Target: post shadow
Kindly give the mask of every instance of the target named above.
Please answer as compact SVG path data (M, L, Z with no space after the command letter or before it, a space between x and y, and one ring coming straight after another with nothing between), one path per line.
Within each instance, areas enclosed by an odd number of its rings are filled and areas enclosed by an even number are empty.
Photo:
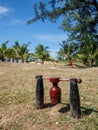
M70 104L64 104L66 105L58 110L60 113L66 113L70 111Z
M91 115L92 112L97 113L98 113L98 111L92 108L89 108L81 107L82 111L81 111L83 115L87 116Z
M86 116L88 116L92 114L92 112L97 113L98 113L98 111L92 108L86 108L82 106L81 107L81 113ZM64 104L66 105L58 110L58 111L63 114L69 112L70 110L70 104Z
M45 103L44 105L44 109L49 108L50 108L56 105L57 104L49 103Z

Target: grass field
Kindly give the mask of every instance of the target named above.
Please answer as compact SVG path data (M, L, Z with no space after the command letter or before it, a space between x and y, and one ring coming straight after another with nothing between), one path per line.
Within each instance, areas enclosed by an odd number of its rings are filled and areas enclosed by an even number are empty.
M1 61L0 66L0 130L98 130L98 69L97 67L93 68L85 68L77 66L74 68L70 68L70 67L63 64L47 64L43 65L34 63L2 63ZM52 86L52 85L49 81L45 80L44 81L44 98L45 108L38 111L35 107L35 93L36 81L35 76L39 74L41 74L48 77L57 76L67 78L80 78L84 81L80 84L78 84L80 96L81 103L81 107L82 115L80 119L74 119L70 118L69 99L69 90L70 84L67 82L59 82L59 88L60 86L62 92L61 103L54 106L52 106L50 100L49 91Z

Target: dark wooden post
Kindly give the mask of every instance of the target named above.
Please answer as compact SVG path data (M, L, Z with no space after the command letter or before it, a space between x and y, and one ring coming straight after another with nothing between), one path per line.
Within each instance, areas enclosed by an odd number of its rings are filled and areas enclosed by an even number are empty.
M43 82L42 75L37 75L36 78L37 79L36 86L36 108L38 109L42 109L44 106L44 93Z
M77 83L77 79L73 78L74 79L70 79L70 107L71 117L76 118L80 118L81 114L80 105L80 99L78 87Z

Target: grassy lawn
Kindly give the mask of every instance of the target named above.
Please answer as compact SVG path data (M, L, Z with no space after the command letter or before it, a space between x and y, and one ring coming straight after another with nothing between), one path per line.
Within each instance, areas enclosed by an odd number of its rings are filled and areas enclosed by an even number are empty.
M70 68L70 67L63 64L47 64L43 65L34 63L2 63L1 61L0 66L0 130L98 130L98 69L97 67L89 68L85 68L78 66L74 68ZM80 84L78 84L80 96L81 103L81 107L82 115L80 119L74 119L70 118L69 99L69 89L70 85L69 82L59 82L59 88L60 86L62 92L61 103L54 106L51 105L49 91L52 86L52 85L49 81L45 80L44 81L44 98L45 108L38 111L35 107L35 93L36 81L35 76L39 74L41 74L46 77L57 76L65 78L80 78L84 81Z

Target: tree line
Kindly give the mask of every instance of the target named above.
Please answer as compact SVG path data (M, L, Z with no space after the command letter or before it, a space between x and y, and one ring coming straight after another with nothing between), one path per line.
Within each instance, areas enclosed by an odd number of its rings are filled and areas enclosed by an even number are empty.
M20 61L24 63L25 62L29 62L34 60L39 59L42 61L43 64L45 60L49 60L50 58L50 53L49 55L48 47L43 46L45 45L40 44L35 48L35 52L34 53L29 51L28 47L30 43L30 42L22 44L22 45L17 41L16 40L13 46L12 44L12 46L8 48L7 45L9 41L5 41L7 42L2 43L0 49L0 60L4 62L8 61L11 62L18 62Z
M94 42L89 42L86 44L84 45L86 46L81 47L80 44L70 42L70 39L66 39L68 40L64 41L60 44L61 46L60 50L58 52L58 59L65 61L64 60L70 61L69 62L69 64L72 65L74 61L75 62L77 61L82 63L87 66L88 66L92 67L90 66L97 65L98 63L98 43L97 43L93 41Z
M44 63L44 61L53 61L53 59L50 54L49 47L45 46L41 44L37 45L35 48L34 52L30 52L30 49L29 51L28 47L30 43L25 43L21 45L20 44L18 41L15 41L14 45L8 48L7 45L9 41L6 41L4 44L3 42L0 48L0 60L4 62L8 61L13 62L19 62L21 60L22 63L27 62L34 61L38 59L40 59L43 65ZM80 44L70 42L70 39L65 40L67 41L62 41L62 43L60 45L61 47L57 53L57 57L56 60L59 61L68 61L71 66L72 64L72 63L77 61L81 62L86 65L88 66L92 66L93 64L98 62L98 47L96 43L94 42L92 42L88 44L81 49L82 48L78 45Z

